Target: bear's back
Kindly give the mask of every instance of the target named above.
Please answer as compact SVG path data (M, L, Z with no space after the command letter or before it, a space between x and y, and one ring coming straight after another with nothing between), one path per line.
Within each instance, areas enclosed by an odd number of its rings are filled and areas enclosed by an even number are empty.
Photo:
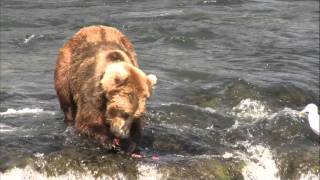
M90 43L100 42L104 42L108 41L111 42L120 43L120 38L125 36L119 31L115 28L106 26L99 25L97 26L91 26L85 27L79 30L73 37L73 38L77 38L86 37L86 41Z
M119 49L126 53L130 60L133 65L138 66L136 54L132 44L122 33L115 28L100 25L98 26L93 26L85 27L79 30L65 45L62 50L67 51L65 54L70 54L70 61L68 62L73 63L86 60L95 56L99 50L103 49Z
M101 47L105 47L105 50L111 49L115 49L123 51L129 58L128 58L134 66L138 67L136 55L132 43L119 31L116 28L99 25L97 26L93 26L85 27L79 30L72 38L68 40L60 50L57 60L55 72L55 88L61 100L62 101L71 102L72 100L71 96L74 89L80 88L76 82L88 82L92 78L97 78L103 71L105 64L97 63L96 58L98 51L101 51ZM72 85L76 85L72 87Z

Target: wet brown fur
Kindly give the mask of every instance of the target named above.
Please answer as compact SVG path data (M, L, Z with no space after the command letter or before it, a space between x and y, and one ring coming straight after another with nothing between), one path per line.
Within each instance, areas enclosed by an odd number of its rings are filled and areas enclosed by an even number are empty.
M121 95L128 96L124 92L131 93L132 99L126 104L128 107L127 111L131 111L133 120L130 131L130 137L126 139L130 142L132 138L137 139L141 136L142 127L141 116L136 115L138 111L142 114L145 110L144 107L145 101L140 108L139 103L147 99L143 96L150 96L151 90L151 84L146 78L144 73L138 69L137 57L132 44L121 32L114 28L103 26L92 26L83 28L72 37L60 50L56 64L55 75L55 87L59 100L61 109L64 113L66 122L69 126L75 124L76 128L83 134L97 140L106 147L110 148L113 135L110 129L110 123L105 121L112 116L112 111L107 109L112 106L117 107L121 100L126 103ZM126 70L130 73L130 77L126 85L114 88L108 92L102 86L100 81L105 75L105 71L109 64L119 61L123 62ZM145 90L148 89L147 95Z

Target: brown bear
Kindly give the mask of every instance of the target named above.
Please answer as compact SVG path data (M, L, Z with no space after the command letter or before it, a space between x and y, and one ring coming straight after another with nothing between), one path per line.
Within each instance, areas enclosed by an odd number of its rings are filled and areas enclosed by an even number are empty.
M132 44L122 33L115 28L104 26L91 26L83 28L72 37L60 50L57 60L55 72L55 87L59 100L61 108L65 116L65 120L68 125L75 125L78 130L82 134L97 140L106 148L112 148L114 139L121 139L122 149L129 153L133 152L141 135L142 127L142 117L145 111L146 100L151 96L153 86L156 84L157 78L153 75L147 75L139 69L136 54ZM115 144L119 145L119 141Z

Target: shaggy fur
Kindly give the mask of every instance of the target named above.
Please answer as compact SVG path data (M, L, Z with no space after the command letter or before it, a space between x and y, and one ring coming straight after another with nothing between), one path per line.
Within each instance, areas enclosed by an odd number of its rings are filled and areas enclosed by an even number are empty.
M135 51L130 41L120 32L115 28L103 26L92 26L83 28L68 41L60 51L57 61L55 73L55 88L59 98L60 106L65 116L65 120L68 125L75 125L80 132L85 135L97 140L107 148L111 148L112 141L114 137L122 138L126 145L123 148L128 151L132 151L135 147L134 139L137 141L141 135L142 127L142 122L141 118L144 114L146 101L150 96L152 91L152 87L156 82L156 77L153 75L147 75L139 69Z

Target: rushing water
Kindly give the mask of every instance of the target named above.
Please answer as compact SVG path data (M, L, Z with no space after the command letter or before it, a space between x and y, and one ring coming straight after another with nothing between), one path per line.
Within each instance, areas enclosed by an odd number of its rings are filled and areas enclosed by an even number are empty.
M91 0L46 1L42 0L1 0L1 39L0 142L0 179L160 179L317 179L320 173L319 156L319 142L317 137L297 114L305 105L312 102L319 105L319 1L279 0L134 0ZM140 147L148 157L141 159L132 159L124 155L107 152L89 139L82 137L72 128L66 128L53 86L53 73L58 50L81 27L95 24L111 25L118 28L132 40L138 55L140 66L145 72L156 74L159 80L158 84L148 105L147 121L142 142ZM160 160L151 158L156 155Z

